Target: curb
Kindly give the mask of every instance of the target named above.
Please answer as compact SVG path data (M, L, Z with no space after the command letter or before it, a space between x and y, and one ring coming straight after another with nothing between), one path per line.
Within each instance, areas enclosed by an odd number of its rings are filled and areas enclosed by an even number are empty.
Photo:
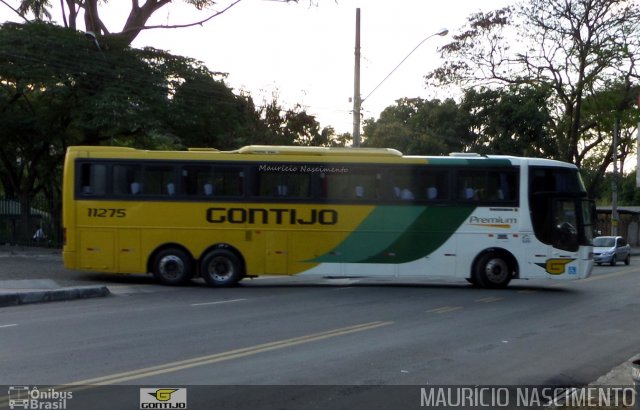
M112 294L106 286L84 286L82 287L75 287L61 288L49 290L35 290L15 292L0 292L0 307L12 306L26 304L51 302L99 297L104 297Z
M601 385L634 386L634 381L632 375L632 362L636 360L640 360L640 354L637 354L627 360L593 382L589 385Z

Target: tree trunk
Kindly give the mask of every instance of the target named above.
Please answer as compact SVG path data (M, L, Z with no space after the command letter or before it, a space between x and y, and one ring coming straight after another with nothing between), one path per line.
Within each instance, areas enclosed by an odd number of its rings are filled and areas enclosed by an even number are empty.
M142 30L146 23L153 13L165 5L171 2L171 0L147 0L142 7L139 7L137 1L133 2L132 8L128 18L121 32L115 35L125 41L125 43L129 46Z

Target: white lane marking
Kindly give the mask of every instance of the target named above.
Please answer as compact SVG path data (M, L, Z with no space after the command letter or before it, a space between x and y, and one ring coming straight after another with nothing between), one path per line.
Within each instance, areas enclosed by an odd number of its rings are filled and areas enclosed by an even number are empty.
M17 326L17 324L9 324L5 325L0 325L0 328L5 328Z

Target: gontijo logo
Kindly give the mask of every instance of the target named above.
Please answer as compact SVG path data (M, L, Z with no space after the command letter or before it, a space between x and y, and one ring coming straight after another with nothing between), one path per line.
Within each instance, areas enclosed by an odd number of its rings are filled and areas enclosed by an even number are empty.
M546 272L553 275L560 275L564 273L566 269L566 265L574 261L576 259L565 259L553 258L548 260L544 263L536 263L539 267L545 268ZM570 269L569 274L575 274L575 270Z
M140 388L140 409L187 409L187 388Z

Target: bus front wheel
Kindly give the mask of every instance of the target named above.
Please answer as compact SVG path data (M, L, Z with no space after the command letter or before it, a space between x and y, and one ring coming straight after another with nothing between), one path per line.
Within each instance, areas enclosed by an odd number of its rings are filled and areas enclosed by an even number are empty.
M490 252L481 256L476 265L473 279L481 286L485 288L503 288L507 286L511 279L511 271L508 260L498 253Z
M201 266L201 275L208 285L216 287L228 287L236 285L243 278L242 264L238 256L233 252L227 249L214 249L203 258Z
M193 275L191 258L185 251L175 248L170 248L159 251L154 258L153 271L154 277L161 283L165 285L181 285L190 280Z

